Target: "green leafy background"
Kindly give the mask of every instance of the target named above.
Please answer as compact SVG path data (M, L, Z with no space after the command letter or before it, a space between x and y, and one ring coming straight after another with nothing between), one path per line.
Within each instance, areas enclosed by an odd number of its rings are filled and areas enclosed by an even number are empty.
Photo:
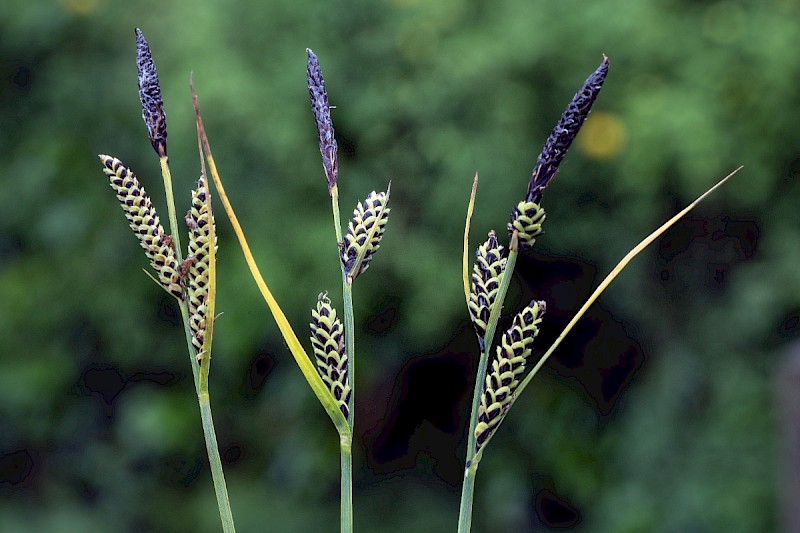
M302 338L318 293L326 289L340 303L339 274L330 211L305 84L305 47L315 49L325 74L339 146L342 207L345 218L357 201L392 182L392 214L380 252L354 286L357 333L355 480L355 523L358 531L454 531L477 346L468 320L461 283L461 234L472 175L481 173L471 245L495 227L501 236L512 206L522 198L535 157L568 100L606 53L612 62L608 81L583 131L543 199L549 218L535 251L522 257L506 306L509 315L535 296L549 302L540 347L551 341L604 274L642 237L739 164L744 171L630 265L536 379L491 443L477 477L474 531L540 531L558 528L592 531L768 531L779 527L781 427L774 388L789 342L798 335L800 239L798 220L800 32L800 5L790 0L654 1L281 0L238 2L117 2L109 0L11 0L0 7L0 531L218 531L219 523L177 307L141 270L148 266L115 201L94 154L111 153L134 169L165 216L159 169L141 121L137 95L133 27L141 27L154 52L168 113L170 155L180 211L200 170L187 77L193 73L218 166L265 277ZM219 297L211 383L212 404L235 517L240 531L335 531L338 526L338 453L336 433L299 373L252 281L227 221L219 210Z

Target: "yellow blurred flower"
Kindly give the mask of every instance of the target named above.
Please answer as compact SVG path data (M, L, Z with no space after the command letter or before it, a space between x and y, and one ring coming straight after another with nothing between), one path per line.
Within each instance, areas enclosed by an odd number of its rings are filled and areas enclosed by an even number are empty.
M620 118L616 114L599 111L591 114L586 122L577 138L577 143L580 149L590 157L594 159L610 159L620 153L626 144L626 127Z

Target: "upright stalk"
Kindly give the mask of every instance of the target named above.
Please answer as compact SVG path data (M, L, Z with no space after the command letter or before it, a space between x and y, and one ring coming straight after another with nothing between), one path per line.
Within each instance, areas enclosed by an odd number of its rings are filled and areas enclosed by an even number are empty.
M164 184L168 210L168 216L170 224L170 231L175 247L175 252L177 260L179 264L183 261L179 229L177 221L171 175L167 156L160 156L160 166ZM184 326L185 334L195 386L197 391L199 384L199 370L196 359L195 352L191 339L191 331L188 326L189 320L188 306L185 300L178 300L178 302Z
M229 498L224 477L210 405L210 399L208 391L208 362L202 369L198 364L195 350L191 341L191 330L189 326L189 318L188 307L185 299L179 300L179 304L186 334L191 366L200 409L205 442L220 516L224 533L231 533L235 531ZM162 175L164 181L171 235L175 248L176 256L179 263L183 260L173 192L172 181L167 156L160 156L160 163ZM212 315L208 320L214 320Z
M194 383L197 392L199 389L199 382L200 378L199 369L196 358L196 351L192 343L192 335L189 327L187 327L189 323L189 315L187 303L184 301L179 301L179 306L184 327L188 351L190 359L190 365L192 370Z
M474 461L469 464L465 470L459 514L458 533L469 533L471 526L472 509L473 501L475 478L479 461Z
M493 340L503 304L515 266L518 255L518 249L516 245L516 232L512 239L506 265L500 285L498 289L497 296L492 308L484 337L484 350L480 357L476 380L474 388L466 457L468 466L476 452L475 431L480 403L480 398L486 375L487 368Z
M348 403L349 413L348 422L352 431L354 423L354 350L354 315L352 299L352 280L346 275L344 263L339 259L342 273L345 331L345 352L348 356L348 376L350 384L350 399ZM338 197L338 186L334 185L330 190L331 202L337 246L337 250L343 241L340 218L340 211Z
M180 239L180 234L177 220L173 190L171 174L169 167L167 155L162 155L159 159L163 179L165 188L165 192L167 201L171 235L175 248L178 261L182 261L182 249Z
M199 404L207 451L211 469L214 488L223 529L224 533L234 533L235 529L225 480L222 465L219 454L218 445L212 416L208 391L206 390L198 393Z
M343 533L352 533L353 529L352 496L352 445L350 437L341 436L340 441L341 469L340 520L340 531Z
M335 138L328 97L318 59L311 49L306 49L308 57L307 64L307 77L309 96L319 138L319 148L331 201L337 245L342 274L344 313L344 352L347 358L346 376L349 387L349 398L347 402L347 435L352 437L354 425L354 380L355 359L352 284L355 277L367 268L371 255L377 249L385 227L388 211L385 207L390 192L378 194L373 191L363 204L358 204L348 231L347 244L342 237L338 196L338 150ZM352 531L352 503L351 499L352 471L351 439L344 445L345 432L339 430L342 441L342 531ZM341 336L336 344L341 348ZM371 210L377 207L378 211L375 215ZM370 217L366 223L361 217Z
M337 258L341 266L342 274L344 312L345 352L348 357L348 378L350 386L350 397L348 403L348 424L352 433L354 421L354 316L352 298L352 280L346 275L344 265L337 254ZM341 500L340 529L342 533L352 533L353 528L352 509L352 438L340 435L341 475ZM330 189L331 202L337 246L337 250L343 241L340 218L340 211L338 197L338 187L335 183Z
M458 533L468 533L470 530L475 477L481 454L476 449L476 442L475 431L478 420L478 413L493 340L503 305L514 270L518 254L517 234L515 230L512 236L509 248L509 254L501 282L492 308L484 337L484 350L480 357L474 391L468 437L465 474L462 486Z
M350 384L350 396L348 404L349 410L348 422L352 431L354 427L354 370L355 366L354 329L354 318L352 292L352 279L343 273L344 324L345 330L345 349L348 356L348 377Z

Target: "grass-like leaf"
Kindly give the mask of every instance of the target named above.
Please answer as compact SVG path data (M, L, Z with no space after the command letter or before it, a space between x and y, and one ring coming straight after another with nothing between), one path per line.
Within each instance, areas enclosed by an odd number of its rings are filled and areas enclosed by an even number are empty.
M236 235L252 276L271 312L298 366L312 390L330 417L337 429L342 440L351 441L351 430L335 398L323 381L315 367L288 321L283 311L269 289L260 272L247 242L242 228L227 196L216 166L203 124L198 101L193 82L190 81L192 95L196 116L197 127L201 140L210 175L214 182L218 193Z

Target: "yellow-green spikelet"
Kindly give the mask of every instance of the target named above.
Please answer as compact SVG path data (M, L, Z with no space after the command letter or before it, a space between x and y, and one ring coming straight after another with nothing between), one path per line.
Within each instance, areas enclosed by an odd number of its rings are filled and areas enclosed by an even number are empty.
M351 389L349 382L348 356L345 351L343 328L335 310L331 305L326 293L322 293L318 297L316 309L312 310L311 335L311 340L319 373L323 381L332 393L345 417L349 417L349 404Z
M179 272L177 259L172 239L165 231L148 195L133 172L126 167L120 160L107 155L99 155L105 173L110 180L110 185L114 190L131 228L137 237L149 260L152 267L157 274L159 282L176 298L183 299L184 293Z
M192 335L192 343L198 352L202 350L206 328L209 275L209 243L210 231L208 206L206 200L206 179L202 176L198 181L196 189L192 191L191 207L186 216L186 221L190 228L187 260L190 261L187 276L188 307L190 318L190 327Z
M518 234L519 249L528 249L532 248L535 242L535 238L543 233L542 225L546 217L544 209L537 203L530 201L522 201L513 209L510 222L508 225L509 236L516 230Z
M379 247L385 228L390 210L387 206L389 198L389 191L377 193L373 190L363 203L359 202L354 211L340 250L340 255L346 275L352 280L367 269L372 256Z
M480 347L482 353L484 346L486 329L506 265L507 259L503 257L504 248L498 243L495 232L491 231L486 242L480 245L476 253L476 261L473 269L469 305L470 316L479 340Z
M545 310L545 303L541 301L532 301L528 306L515 316L512 327L505 332L487 373L481 397L475 434L477 449L479 449L502 419L512 402L512 395L525 371L526 360L531 354L534 340L538 333L540 324Z

